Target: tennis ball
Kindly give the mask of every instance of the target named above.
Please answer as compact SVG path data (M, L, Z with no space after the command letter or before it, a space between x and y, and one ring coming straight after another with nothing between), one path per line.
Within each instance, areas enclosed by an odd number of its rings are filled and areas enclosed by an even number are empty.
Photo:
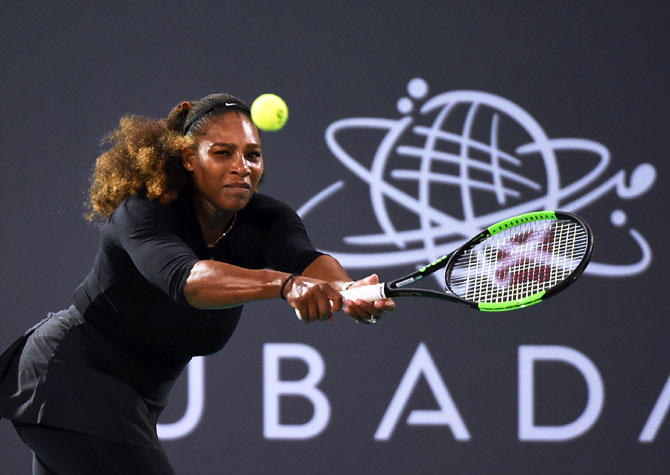
M276 131L281 130L287 121L289 112L286 104L282 98L274 94L262 94L253 101L250 110L252 119L258 128L265 131Z

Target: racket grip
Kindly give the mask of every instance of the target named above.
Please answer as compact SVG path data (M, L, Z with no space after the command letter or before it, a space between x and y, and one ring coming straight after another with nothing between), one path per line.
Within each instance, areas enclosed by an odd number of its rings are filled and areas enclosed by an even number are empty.
M372 302L386 298L384 290L384 283L377 284L352 288L342 291L341 294L344 300L355 300L359 299L368 302ZM303 320L298 309L294 309L298 319Z
M343 299L348 300L355 300L359 299L368 302L372 302L386 298L384 290L384 283L379 283L377 284L364 286L360 287L350 288L341 292Z

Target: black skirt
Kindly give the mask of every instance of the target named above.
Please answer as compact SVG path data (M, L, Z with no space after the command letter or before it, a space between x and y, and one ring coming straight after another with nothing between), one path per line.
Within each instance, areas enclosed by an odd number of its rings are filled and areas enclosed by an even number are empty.
M167 371L153 372L150 366L129 355L108 339L94 326L84 320L73 305L68 309L49 315L22 335L0 355L0 417L31 424L40 424L84 433L108 439L147 447L161 448L156 431L156 422L167 400L167 396L177 377L188 361L181 361Z

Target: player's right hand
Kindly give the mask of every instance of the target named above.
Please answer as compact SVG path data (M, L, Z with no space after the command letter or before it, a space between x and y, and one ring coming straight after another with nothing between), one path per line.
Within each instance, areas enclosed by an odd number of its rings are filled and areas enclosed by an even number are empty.
M301 320L305 323L317 320L331 320L333 314L341 309L343 304L343 300L339 290L331 284L325 281L301 276L294 276L286 285L284 289L284 296L288 303L299 312Z

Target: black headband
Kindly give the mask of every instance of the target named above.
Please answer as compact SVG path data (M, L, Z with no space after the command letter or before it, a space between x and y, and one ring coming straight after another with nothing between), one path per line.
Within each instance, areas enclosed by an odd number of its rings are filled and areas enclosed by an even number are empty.
M217 109L223 108L227 108L238 109L248 114L249 112L248 108L243 104L239 102L235 101L229 102L218 102L194 114L185 124L183 130L183 135L187 134L190 128L194 123L207 114Z

